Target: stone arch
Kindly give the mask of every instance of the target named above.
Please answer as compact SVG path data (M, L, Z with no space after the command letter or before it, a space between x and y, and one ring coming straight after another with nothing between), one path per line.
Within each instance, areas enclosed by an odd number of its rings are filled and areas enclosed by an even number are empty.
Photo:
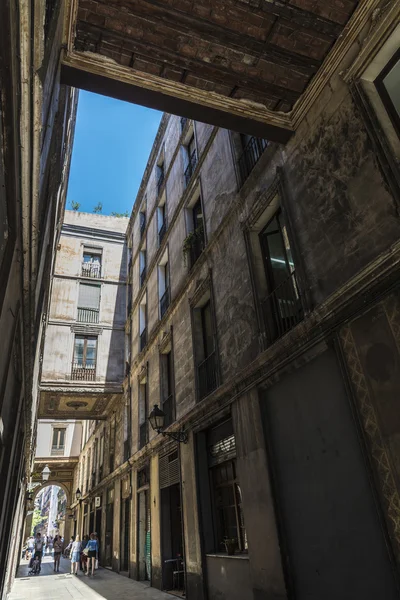
M63 489L66 496L66 505L69 510L71 503L71 491L70 486L64 482L57 481L56 479L49 479L49 480L41 483L35 486L31 491L33 495L33 500L35 499L39 492L47 487L52 486L57 486Z

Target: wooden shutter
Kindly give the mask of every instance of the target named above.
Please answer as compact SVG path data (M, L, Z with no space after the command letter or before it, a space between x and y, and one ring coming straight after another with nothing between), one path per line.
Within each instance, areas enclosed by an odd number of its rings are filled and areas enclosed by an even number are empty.
M176 449L168 454L159 457L159 475L160 489L165 488L171 486L180 482L180 474L178 452Z

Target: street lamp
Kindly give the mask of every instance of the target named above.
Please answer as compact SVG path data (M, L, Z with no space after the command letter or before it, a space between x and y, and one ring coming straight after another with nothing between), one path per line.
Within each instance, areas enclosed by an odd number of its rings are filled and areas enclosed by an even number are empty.
M79 488L76 491L76 495L75 493L77 501L80 501L82 496L82 494Z
M46 464L42 472L42 479L44 482L48 480L51 473L51 471L48 466L47 464Z
M153 430L154 430L158 433L171 438L180 443L188 443L188 433L182 430L177 432L167 432L163 431L164 427L165 419L166 415L156 404L150 414L148 419Z

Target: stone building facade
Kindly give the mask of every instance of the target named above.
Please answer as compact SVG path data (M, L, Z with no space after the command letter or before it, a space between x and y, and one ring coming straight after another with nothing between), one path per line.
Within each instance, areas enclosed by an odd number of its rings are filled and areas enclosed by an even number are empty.
M101 447L97 470L76 510L87 517L76 522L79 533L88 533L92 524L99 535L101 564L160 588L185 593L189 599L276 599L296 597L398 598L399 594L399 526L400 522L397 384L400 363L398 266L400 222L398 216L400 147L397 111L399 28L394 20L380 41L352 47L330 77L290 141L283 146L197 122L164 115L142 181L126 235L130 252L125 357L130 367L124 380L124 400L109 406L106 422L94 425L74 477L76 487L82 484L82 470L92 447ZM160 435L150 427L148 419L155 403L165 412L165 430ZM186 444L173 440L184 430ZM397 72L392 89L386 75Z
M73 138L78 91L60 83L60 69L52 49L60 43L64 11L60 8L50 24L49 3L17 3L5 1L0 6L0 282L0 336L2 348L0 362L0 598L5 597L10 587L19 555L19 545L26 507L26 489L33 466L37 415L37 388L43 339L43 315L47 310L49 284L64 208ZM33 12L36 20L32 25Z

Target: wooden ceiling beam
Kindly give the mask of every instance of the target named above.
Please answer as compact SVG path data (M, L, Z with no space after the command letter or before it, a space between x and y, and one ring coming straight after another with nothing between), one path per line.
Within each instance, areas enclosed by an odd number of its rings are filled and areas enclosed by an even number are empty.
M295 102L303 90L295 90L283 87L266 81L260 78L255 78L246 74L241 75L221 65L209 64L195 58L187 58L169 51L164 48L161 50L155 45L145 41L143 42L136 39L128 38L123 34L105 29L101 27L84 23L84 31L88 31L97 34L99 40L101 36L102 43L108 43L113 44L107 40L107 35L121 42L121 48L115 45L115 52L122 52L122 45L124 41L129 43L131 52L135 52L150 59L156 58L161 64L167 59L170 66L176 67L187 70L197 77L202 78L208 81L218 83L222 81L227 84L235 85L246 89L255 93L259 92L276 100L283 99L291 103ZM77 31L79 32L80 26L78 21ZM214 79L216 73L219 79ZM211 69L215 74L210 74Z

